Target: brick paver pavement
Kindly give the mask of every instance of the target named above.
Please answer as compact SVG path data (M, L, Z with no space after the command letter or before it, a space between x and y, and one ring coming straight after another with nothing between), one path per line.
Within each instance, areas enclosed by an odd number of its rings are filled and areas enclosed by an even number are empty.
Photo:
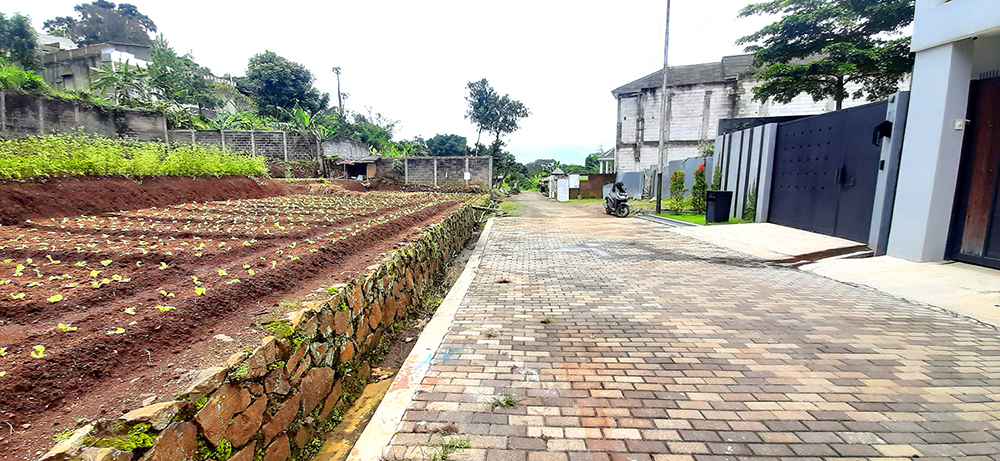
M453 452L451 459L536 461L627 460L640 461L807 458L935 458L1000 459L1000 344L997 330L938 309L912 304L868 289L851 286L802 271L780 267L673 233L661 226L636 219L540 219L512 218L497 220L486 246L480 269L384 459L432 459L442 440L466 440L472 448ZM491 400L498 395L516 395L520 402L513 408L491 408Z

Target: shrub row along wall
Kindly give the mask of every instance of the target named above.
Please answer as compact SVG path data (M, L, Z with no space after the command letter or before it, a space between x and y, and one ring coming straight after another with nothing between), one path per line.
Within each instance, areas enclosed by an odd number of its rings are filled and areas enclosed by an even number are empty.
M92 103L59 99L9 92L0 92L0 134L18 136L81 132L111 138L127 138L145 141L165 141L167 137L165 116L156 112L107 107Z
M186 392L169 401L154 404L127 413L118 420L97 421L77 430L70 438L57 444L42 460L143 461L188 460L278 461L311 459L323 444L322 434L333 428L365 385L370 369L369 362L386 332L407 315L410 306L419 306L453 257L470 241L478 223L470 202L438 224L427 229L417 239L372 267L368 274L345 285L336 296L293 313L285 320L268 324L275 336L266 337L257 349L232 356L227 366L205 369ZM485 205L485 198L473 201Z

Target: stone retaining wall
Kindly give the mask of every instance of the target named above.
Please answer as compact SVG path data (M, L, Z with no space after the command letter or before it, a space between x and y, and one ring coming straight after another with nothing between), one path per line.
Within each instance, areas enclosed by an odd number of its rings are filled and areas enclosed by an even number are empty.
M366 383L370 368L369 362L385 332L407 315L408 308L426 303L425 294L442 275L445 267L471 238L478 224L472 205L468 203L436 225L428 228L414 241L369 268L368 274L343 285L337 295L290 314L286 320L273 322L265 327L275 332L254 350L233 355L226 366L206 369L182 395L129 412L116 420L98 421L77 430L70 438L59 443L41 460L127 461L205 460L264 461L307 460L316 454L324 441L321 434L333 428Z

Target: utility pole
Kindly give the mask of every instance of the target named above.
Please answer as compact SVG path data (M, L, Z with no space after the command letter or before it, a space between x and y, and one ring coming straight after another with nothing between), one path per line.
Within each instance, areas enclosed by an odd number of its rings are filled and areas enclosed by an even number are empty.
M338 103L341 116L343 116L344 112L340 82L341 68L339 67L335 67L331 70L337 75L337 89Z
M668 149L667 145L669 141L670 127L669 119L671 110L670 106L671 102L668 93L668 78L669 68L668 61L669 41L670 19L670 0L666 0L666 9L665 34L661 95L661 111L659 141L659 150L658 165L656 177L656 205L655 210L657 214L662 213L662 198L663 172L666 164Z

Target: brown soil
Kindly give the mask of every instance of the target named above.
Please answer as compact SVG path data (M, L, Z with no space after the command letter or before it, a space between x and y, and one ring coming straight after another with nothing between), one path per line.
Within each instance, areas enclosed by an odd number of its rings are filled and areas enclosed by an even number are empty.
M404 195L379 193L359 194L349 192L326 195L298 195L282 198L182 205L71 219L36 219L18 226L0 228L0 284L0 312L0 347L6 348L6 356L0 359L0 396L0 459L31 459L50 446L53 434L79 426L79 420L114 416L138 407L146 397L160 401L180 392L198 369L224 364L230 354L255 346L269 333L259 325L297 307L282 300L322 296L326 286L349 279L419 232L420 228L438 222L459 206L464 197L439 194ZM170 194L157 188L162 184L146 181L144 196L169 198ZM34 345L45 345L44 358L29 357ZM196 275L204 293L197 295L192 275ZM57 327L59 323L79 329L70 333ZM176 307L162 313L154 306ZM63 300L49 302L57 294L65 295ZM26 267L15 277L17 263ZM89 204L108 203L90 198ZM125 334L108 334L122 328Z
M259 198L292 194L301 189L297 186L273 180L256 180L244 177L202 178L180 177L164 177L136 180L120 177L91 178L87 177L69 177L21 182L12 181L0 182L0 224L5 225L17 224L29 219L58 216L91 215L105 212L163 206L195 201Z

